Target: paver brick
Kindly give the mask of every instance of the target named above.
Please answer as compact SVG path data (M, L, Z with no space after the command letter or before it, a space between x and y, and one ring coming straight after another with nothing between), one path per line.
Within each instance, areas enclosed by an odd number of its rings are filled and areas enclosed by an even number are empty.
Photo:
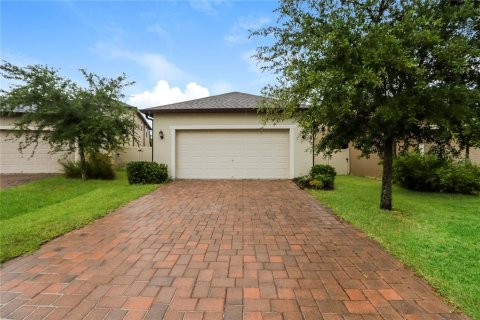
M0 268L0 318L49 319L203 319L243 320L272 319L378 320L383 319L467 319L462 313L451 313L454 309L438 298L430 287L361 232L338 220L309 194L299 189L290 181L270 181L248 180L220 181L178 181L164 186L81 229L48 242L36 253L7 262Z

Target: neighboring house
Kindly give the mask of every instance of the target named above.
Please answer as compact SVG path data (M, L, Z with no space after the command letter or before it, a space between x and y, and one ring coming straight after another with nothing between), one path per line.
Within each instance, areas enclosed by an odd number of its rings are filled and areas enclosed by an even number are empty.
M360 158L361 152L358 150L351 147L349 148L350 154L349 156L350 160L350 174L360 176L365 176L378 178L382 176L382 167L380 158L377 154L373 154L368 158ZM470 159L473 163L480 164L480 149L476 148L470 148ZM421 152L428 152L430 145L420 144L420 148Z
M76 160L77 154L56 153L50 154L51 149L48 143L44 142L40 142L32 158L33 147L29 147L20 153L18 149L19 140L15 139L13 134L14 128L14 124L21 115L21 111L11 116L0 115L0 173L51 173L60 172L62 168L59 162L60 159L64 159ZM125 150L116 154L114 161L116 165L122 165L130 161L144 160L151 161L152 149L150 145L151 137L151 126L137 108L131 107L132 113L137 123L137 135L139 138L139 146L133 144L133 140L129 145L125 146Z
M152 145L151 147L152 139L152 128L149 122L145 118L143 114L135 107L129 107L133 110L135 110L135 121L137 125L137 138L139 139L138 144L133 142L133 137L129 145L125 146L123 151L118 152L115 156L114 161L117 166L122 166L132 161L152 161Z
M307 174L312 165L312 156L309 142L301 140L300 129L294 121L286 121L273 125L272 123L262 124L262 115L257 113L257 106L263 98L255 95L234 92L215 96L141 110L146 114L153 117L153 161L168 164L170 177L181 179L286 179ZM333 166L339 174L349 174L349 150L345 149L326 160L320 155L315 158L315 164L327 163Z

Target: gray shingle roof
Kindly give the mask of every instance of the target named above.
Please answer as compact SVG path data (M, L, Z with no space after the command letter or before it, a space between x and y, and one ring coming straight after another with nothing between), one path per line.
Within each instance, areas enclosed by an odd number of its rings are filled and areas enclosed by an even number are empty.
M237 92L233 92L224 94L182 102L164 105L147 109L143 109L142 112L149 114L164 112L231 112L250 111L254 111L257 109L258 105L264 98L260 96Z

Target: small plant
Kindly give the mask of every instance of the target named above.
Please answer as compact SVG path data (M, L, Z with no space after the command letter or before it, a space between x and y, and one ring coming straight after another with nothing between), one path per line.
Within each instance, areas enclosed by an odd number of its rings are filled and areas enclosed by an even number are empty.
M294 180L301 189L308 188L322 190L334 190L334 182L336 174L335 170L332 166L328 165L316 165L311 168L309 175L297 177Z
M128 180L130 184L157 184L165 182L169 180L168 173L168 168L166 164L160 164L153 162L140 161L136 162L131 162L127 164L127 174Z

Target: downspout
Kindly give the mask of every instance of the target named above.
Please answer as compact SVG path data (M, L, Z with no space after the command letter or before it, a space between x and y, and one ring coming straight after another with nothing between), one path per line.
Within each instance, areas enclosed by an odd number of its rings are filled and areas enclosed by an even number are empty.
M154 140L153 142L154 134L154 121L153 117L150 116L150 114L145 114L147 119L152 121L152 130L151 143L152 153L151 158L151 162L154 162ZM149 142L150 144L150 140L149 138Z

